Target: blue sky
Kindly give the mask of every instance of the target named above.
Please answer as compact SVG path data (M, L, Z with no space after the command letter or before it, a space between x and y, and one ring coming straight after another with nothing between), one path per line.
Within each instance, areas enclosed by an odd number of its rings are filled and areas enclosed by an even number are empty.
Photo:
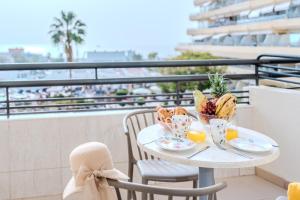
M52 45L47 33L54 16L59 16L60 10L73 11L88 25L87 29L88 33L85 44L81 47L80 56L87 50L127 50L132 49L145 55L151 51L157 51L163 57L175 54L174 47L180 42L188 42L189 38L186 34L186 29L196 25L189 21L188 16L195 11L193 4L193 0L25 0L1 0L0 13L0 22L1 26L0 41L0 51L4 51L7 47L16 46L25 46L29 50L39 52L46 52L49 48L53 55L62 50Z

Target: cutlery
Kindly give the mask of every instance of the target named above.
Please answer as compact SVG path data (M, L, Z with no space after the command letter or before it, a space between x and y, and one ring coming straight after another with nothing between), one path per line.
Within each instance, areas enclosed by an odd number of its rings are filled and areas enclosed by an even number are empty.
M249 138L248 141L252 143L252 144L257 146L260 147L262 147L260 145L256 144L255 144L254 140ZM275 145L271 144L273 148L274 147L279 147L279 145Z
M193 157L201 152L202 152L210 148L210 146L206 146L205 148L198 151L194 153L193 154L186 157L187 158L189 159Z
M259 148L265 149L264 148L264 147L258 144L256 144L254 140L249 138L248 141L253 145Z
M242 153L236 150L228 148L227 150L232 153L234 153L245 158L252 159L254 158L244 153Z
M226 151L236 154L245 158L252 159L254 159L252 157L246 154L235 150L231 148L227 148L223 146L222 146L219 144L215 143L217 147L225 151Z
M151 144L152 143L159 139L163 138L161 137L154 139L148 142L141 144L144 145Z

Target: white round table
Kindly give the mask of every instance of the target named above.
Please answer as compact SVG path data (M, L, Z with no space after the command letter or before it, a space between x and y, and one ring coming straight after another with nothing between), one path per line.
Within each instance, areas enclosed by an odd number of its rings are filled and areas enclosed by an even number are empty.
M271 151L264 153L254 153L238 151L232 148L228 150L224 150L214 145L210 137L207 137L206 143L198 144L192 149L185 151L170 151L162 149L155 143L156 139L160 138L167 132L161 125L157 124L145 128L138 134L137 141L138 144L141 149L151 155L165 160L183 164L198 167L199 169L199 187L204 187L215 184L214 175L214 168L241 168L258 166L269 163L278 158L280 151L277 143L266 135L252 130L240 127L235 127L238 129L239 137L242 137L254 139L260 139L268 141L273 147ZM200 122L193 122L191 129L198 130L204 130ZM251 158L248 158L238 154L238 153L245 154ZM209 146L209 148L200 152L205 146ZM192 154L199 152L199 153L189 158ZM204 197L200 199L207 199Z

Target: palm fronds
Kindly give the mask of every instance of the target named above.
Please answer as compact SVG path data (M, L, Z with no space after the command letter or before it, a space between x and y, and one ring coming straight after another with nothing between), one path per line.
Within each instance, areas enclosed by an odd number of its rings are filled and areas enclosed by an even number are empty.
M51 39L54 44L61 44L64 46L68 59L68 60L72 60L72 55L68 55L69 54L73 52L72 47L72 43L78 44L82 44L84 41L84 37L86 34L86 24L81 21L82 20L76 19L75 13L71 12L72 11L68 12L61 11L59 19L58 17L54 17L54 22L50 25L50 29L48 33L49 34Z

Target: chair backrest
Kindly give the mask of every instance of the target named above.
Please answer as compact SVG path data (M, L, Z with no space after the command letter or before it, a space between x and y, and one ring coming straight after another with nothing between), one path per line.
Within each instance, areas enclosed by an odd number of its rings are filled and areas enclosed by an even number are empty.
M143 158L148 159L148 155L139 148L137 144L137 136L140 131L144 128L151 125L155 124L156 122L157 115L155 109L150 109L146 110L140 110L132 112L126 115L123 120L123 128L124 132L127 137L127 141L129 158L129 162L135 162L136 160L145 159Z
M127 137L127 141L129 158L129 162L134 162L137 160L153 158L153 157L140 149L137 144L137 136L138 134L142 129L151 125L154 125L157 121L157 113L155 109L149 109L145 110L140 110L132 112L126 115L123 120L123 130ZM193 114L189 113L187 114L193 118L196 118Z
M158 186L154 186L134 183L130 182L126 182L113 180L108 180L108 184L113 187L115 188L118 199L118 200L122 200L122 195L121 197L120 189L123 189L133 193L133 200L136 200L136 192L150 194L154 196L168 196L168 200L172 200L174 196L175 197L185 197L186 199L187 200L192 197L208 196L208 200L216 200L216 193L224 188L228 185L224 182L218 183L209 187L192 189L173 188L169 188Z

